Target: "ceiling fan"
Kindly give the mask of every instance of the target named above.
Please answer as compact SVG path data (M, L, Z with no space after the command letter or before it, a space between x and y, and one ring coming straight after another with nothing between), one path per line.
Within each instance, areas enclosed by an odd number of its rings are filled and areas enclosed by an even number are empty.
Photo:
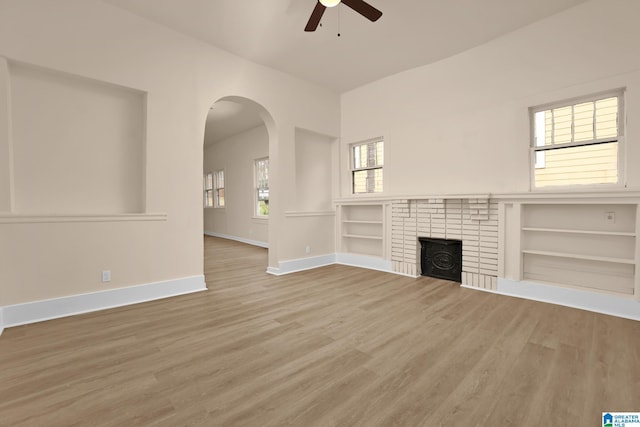
M344 4L373 22L378 20L382 16L382 12L369 4L362 0L318 0L316 5L305 28L305 32L312 32L316 30L327 7L332 7L336 6L340 3Z

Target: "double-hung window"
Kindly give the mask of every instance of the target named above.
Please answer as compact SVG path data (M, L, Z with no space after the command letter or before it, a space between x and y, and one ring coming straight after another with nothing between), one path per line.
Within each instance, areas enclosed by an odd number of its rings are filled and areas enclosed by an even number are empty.
M622 163L624 127L623 92L620 90L555 104L531 108L532 131L531 156L533 188L540 188L558 186L593 185L607 184L612 185L623 183Z
M214 205L215 208L225 208L225 197L224 170L218 170L220 171L215 171L213 175Z
M213 186L213 173L206 173L204 176L204 207L209 208L214 206L214 200L213 193L214 195Z
M255 204L255 212L258 217L267 217L269 213L269 158L264 158L262 159L257 159L254 164L255 189L256 193Z
M351 160L352 190L354 194L369 193L378 193L383 191L383 168L384 160L383 139L377 139L361 143L351 144Z

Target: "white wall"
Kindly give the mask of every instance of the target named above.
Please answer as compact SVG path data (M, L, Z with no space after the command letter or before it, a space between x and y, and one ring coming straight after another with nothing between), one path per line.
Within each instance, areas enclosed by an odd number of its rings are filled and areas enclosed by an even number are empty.
M0 57L0 212L8 212L12 210L13 204L13 170L12 172L13 163L11 138L10 115L11 108L10 97L11 90L10 85L8 63L5 58Z
M224 170L225 176L225 208L204 208L204 232L227 235L267 244L268 240L268 220L263 218L256 218L254 211L255 207L254 202L255 193L254 184L254 160L269 156L269 141L267 128L263 125L214 143L204 149L204 174L218 170Z
M627 182L629 186L640 187L640 121L640 57L638 53L640 2L633 0L593 0L448 59L380 80L342 95L342 166L347 169L347 144L379 136L385 137L384 187L386 196L458 193L492 193L529 191L529 126L528 107L615 88L626 87L627 125ZM344 176L340 189L342 196L349 196L348 176ZM424 43L437 43L436 39Z
M150 219L142 220L108 216L97 218L31 218L17 214L0 216L0 306L194 276L203 274L203 242L202 175L204 126L209 107L219 99L233 95L250 99L263 106L268 119L269 153L272 169L269 235L278 236L288 229L291 220L283 214L288 195L295 192L295 159L287 155L295 151L295 127L303 127L322 134L337 135L339 131L339 98L337 94L268 68L257 65L96 0L0 0L0 55L11 61L146 92L144 204L146 213L164 213L160 220ZM11 111L5 108L7 92L2 86L0 104L0 153L8 152ZM276 267L281 256L277 240L270 243L269 263ZM0 177L0 199L7 199L7 179ZM112 271L112 282L100 283L100 270ZM107 214L105 206L95 210ZM94 155L101 157L99 147Z
M334 152L337 139L321 135L302 129L296 129L295 150L296 184L296 197L292 210L307 211L320 211L332 209L333 190L336 176L333 174Z
M288 198L285 212L289 225L284 233L278 236L282 249L281 260L292 260L335 253L335 215L332 203L338 183L337 156L338 139L301 128L295 128L295 148L289 155L295 167L294 187Z

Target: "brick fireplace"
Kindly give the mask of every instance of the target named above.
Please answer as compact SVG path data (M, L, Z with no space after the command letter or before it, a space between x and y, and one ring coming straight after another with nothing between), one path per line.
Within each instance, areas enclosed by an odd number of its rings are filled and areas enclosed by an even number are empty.
M429 199L417 199L397 200L392 203L392 252L391 257L393 270L398 273L414 276L421 275L419 238L450 239L462 241L462 269L461 280L463 285L487 289L496 289L498 254L498 202L487 198L431 198Z

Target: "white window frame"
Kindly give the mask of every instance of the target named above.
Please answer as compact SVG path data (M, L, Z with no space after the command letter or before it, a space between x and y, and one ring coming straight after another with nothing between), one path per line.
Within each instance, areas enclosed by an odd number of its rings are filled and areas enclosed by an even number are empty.
M213 190L214 208L220 209L224 209L226 205L226 192L223 198L223 204L220 203L220 195L219 193L221 189L224 193L225 187L225 173L224 169L223 169L213 171ZM220 185L220 175L222 175L222 185Z
M586 190L588 191L596 189L626 187L625 160L625 135L626 113L624 100L625 88L621 88L583 96L541 105L529 108L530 126L530 191L542 192ZM548 110L577 105L582 103L596 101L614 97L618 97L618 136L614 137L567 143L553 145L551 149L549 146L536 146L536 126L535 117L536 113ZM545 160L536 163L536 153L552 150L609 143L618 142L618 157L617 161L618 183L582 184L573 184L536 187L535 178L535 169L541 167L545 167Z
M213 173L209 172L204 174L203 181L203 204L204 208L213 208L214 204L213 199L214 190L213 179ZM211 194L211 199L209 198L209 194ZM210 200L213 202L209 203L209 201Z
M384 154L385 147L384 138L380 137L379 138L375 138L364 141L353 143L349 145L349 160L350 180L351 194L355 196L372 195L379 195L384 193L384 158L386 157ZM381 165L357 168L355 166L355 160L354 151L355 147L369 144L372 143L382 143L383 161ZM355 193L355 172L367 170L375 170L377 169L383 170L383 184L382 186L383 190L379 192L370 191Z
M260 200L259 193L261 188L258 182L258 163L266 160L269 164L269 168L270 166L269 157L262 157L254 160L253 168L254 176L253 182L254 192L254 197L253 195L254 203L254 218L263 219L268 219L269 215L267 214L265 215L260 213ZM267 191L269 188L269 184L267 184ZM267 197L267 206L269 200ZM267 183L269 179L267 176Z

